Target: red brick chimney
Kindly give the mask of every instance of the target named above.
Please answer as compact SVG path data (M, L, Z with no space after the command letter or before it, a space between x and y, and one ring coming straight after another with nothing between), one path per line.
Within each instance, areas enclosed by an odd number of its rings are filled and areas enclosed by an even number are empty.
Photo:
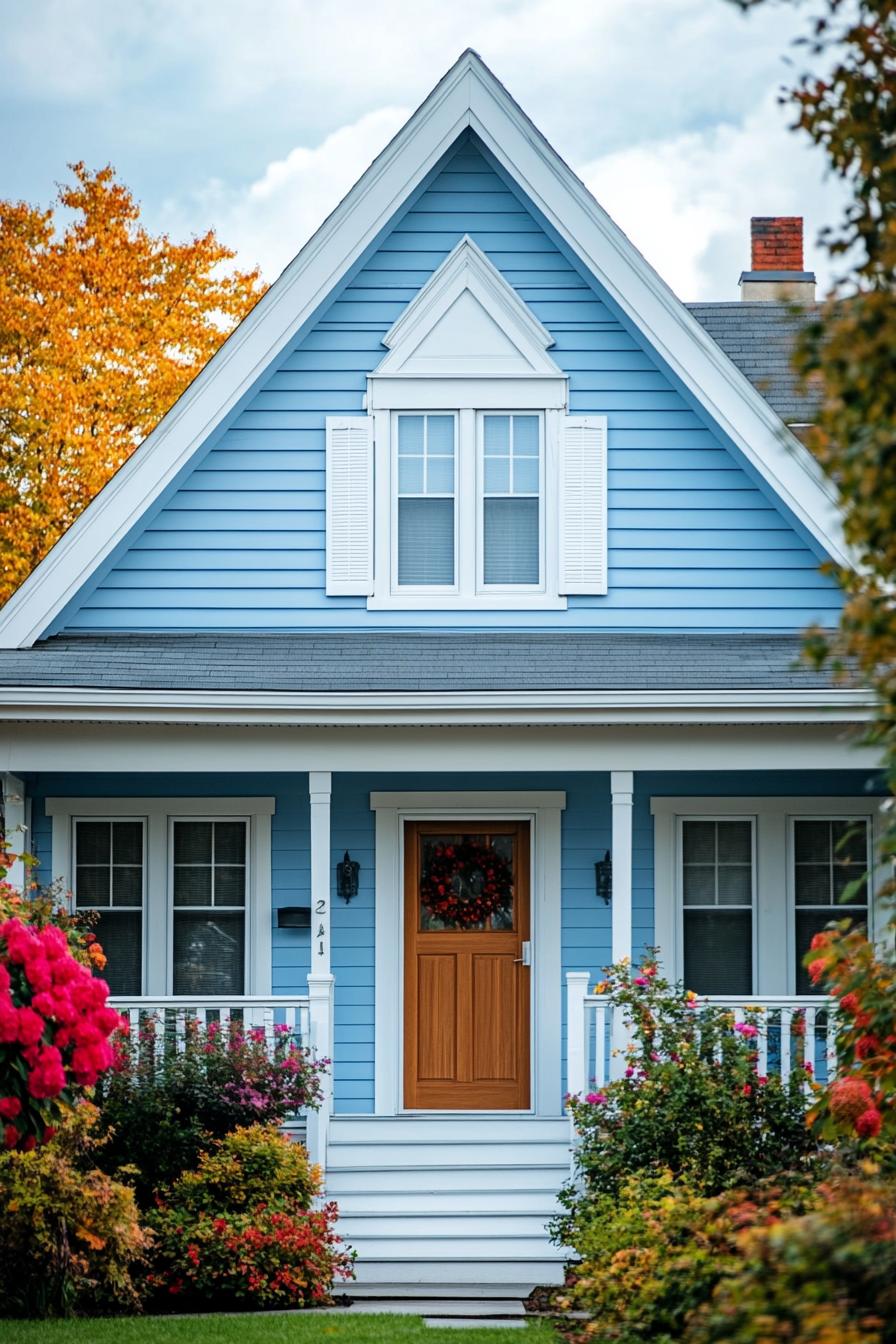
M815 297L815 275L804 270L803 249L803 217L774 216L751 218L751 270L740 275L741 299L749 301L786 301L813 302Z

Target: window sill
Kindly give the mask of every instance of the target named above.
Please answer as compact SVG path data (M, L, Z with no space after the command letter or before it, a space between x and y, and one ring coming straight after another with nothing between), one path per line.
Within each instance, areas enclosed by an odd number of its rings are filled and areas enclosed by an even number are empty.
M416 594L404 596L393 595L368 597L366 609L374 611L464 611L468 612L487 611L564 611L568 608L566 596L540 595L475 595L471 597L453 595L449 596L432 596Z

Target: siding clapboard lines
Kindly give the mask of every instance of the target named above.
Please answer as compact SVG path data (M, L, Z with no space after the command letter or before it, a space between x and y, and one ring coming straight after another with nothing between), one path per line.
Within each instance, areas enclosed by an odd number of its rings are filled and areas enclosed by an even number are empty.
M834 623L840 595L800 535L683 399L637 334L622 326L607 303L545 231L537 217L470 142L461 144L416 203L399 216L372 256L278 367L177 493L137 536L111 571L66 619L65 629L161 630L444 627L643 629L795 629L815 619ZM551 355L569 376L572 414L607 414L609 429L608 535L609 591L606 597L571 597L568 613L367 613L365 599L324 594L324 417L362 413L367 374L382 358L384 333L465 233L474 239L552 334Z

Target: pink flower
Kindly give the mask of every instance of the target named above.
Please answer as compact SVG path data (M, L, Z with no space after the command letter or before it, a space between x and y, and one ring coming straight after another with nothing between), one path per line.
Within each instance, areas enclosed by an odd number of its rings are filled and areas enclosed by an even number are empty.
M649 986L650 982L649 978L643 975L634 978L633 983L637 987L641 988Z
M0 1099L0 1117L9 1120L13 1119L21 1113L22 1107L21 1101L15 1097L5 1097Z
M605 1104L607 1099L604 1093L598 1092L591 1092L587 1094L585 1099L587 1103L595 1105L601 1105Z
M755 1025L748 1023L737 1023L734 1027L735 1032L748 1039L758 1036L758 1029Z
M872 1106L867 1109L858 1116L855 1121L855 1131L861 1138L873 1138L880 1134L882 1123L881 1113L877 1108Z
M630 1078L634 1075L635 1071L632 1066L628 1066L625 1071L625 1077Z
M43 1018L30 1007L20 1007L17 1012L18 1024L17 1036L20 1043L25 1046L37 1045L43 1037L45 1026Z

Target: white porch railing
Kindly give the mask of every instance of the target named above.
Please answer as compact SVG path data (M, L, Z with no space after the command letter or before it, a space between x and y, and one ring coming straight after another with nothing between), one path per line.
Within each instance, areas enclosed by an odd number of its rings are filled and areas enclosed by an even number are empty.
M183 995L152 997L112 997L109 1002L118 1012L126 1016L134 1033L142 1029L153 1034L156 1038L174 1041L177 1050L183 1050L189 1021L197 1021L203 1028L213 1022L221 1023L222 1029L232 1022L240 1022L246 1030L263 1030L266 1047L272 1052L277 1039L283 1037L297 1045L308 1046L310 1036L308 996L217 996L205 997Z
M832 1001L825 997L755 997L709 996L701 999L694 1011L698 1016L702 1007L718 1007L730 1010L736 1023L748 1019L756 1025L756 1073L761 1076L777 1075L787 1080L795 1068L804 1071L806 1091L813 1078L823 1083L832 1075L836 1066L835 1036L836 1024ZM567 973L568 1027L568 1093L583 1095L621 1076L626 1066L625 1049L631 1037L625 1016L610 995L588 994L589 974L578 972Z

